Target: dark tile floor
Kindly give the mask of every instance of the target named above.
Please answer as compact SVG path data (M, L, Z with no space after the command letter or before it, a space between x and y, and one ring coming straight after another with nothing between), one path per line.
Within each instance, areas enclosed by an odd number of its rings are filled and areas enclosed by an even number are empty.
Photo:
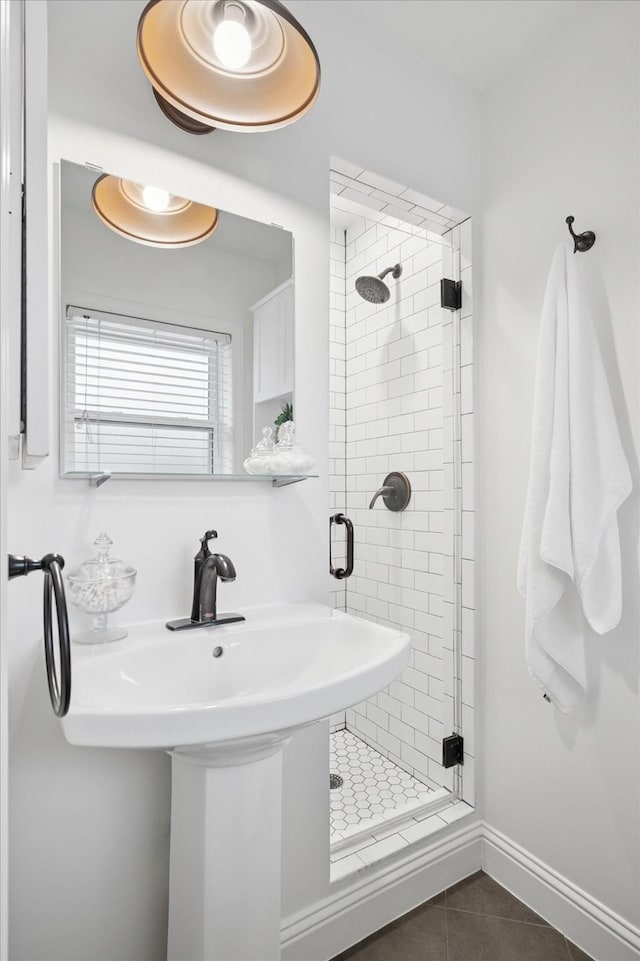
M478 872L355 946L333 961L593 961L588 956L483 872Z

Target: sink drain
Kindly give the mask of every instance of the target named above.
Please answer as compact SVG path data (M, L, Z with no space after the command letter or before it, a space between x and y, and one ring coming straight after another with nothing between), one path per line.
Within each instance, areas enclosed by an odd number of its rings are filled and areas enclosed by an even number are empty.
M338 775L334 773L330 773L330 790L334 790L339 788L343 786L343 778Z

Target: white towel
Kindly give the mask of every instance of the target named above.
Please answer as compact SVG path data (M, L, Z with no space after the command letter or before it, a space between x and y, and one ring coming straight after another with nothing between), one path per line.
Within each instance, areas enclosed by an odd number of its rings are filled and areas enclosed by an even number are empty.
M586 679L584 644L585 620L600 635L612 630L620 621L622 601L620 546L616 512L632 490L632 485L581 273L586 265L579 260L592 254L574 254L569 244L561 245L555 252L545 295L538 352L528 494L519 556L518 589L526 598L526 652L528 669L554 704L566 714L585 693Z

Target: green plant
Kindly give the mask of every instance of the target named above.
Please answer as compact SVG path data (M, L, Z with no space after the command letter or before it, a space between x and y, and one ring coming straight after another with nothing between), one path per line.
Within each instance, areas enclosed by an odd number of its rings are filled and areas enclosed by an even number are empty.
M281 412L275 420L274 424L276 428L276 439L277 437L280 426L285 423L293 420L293 412L292 403L286 402L282 405Z

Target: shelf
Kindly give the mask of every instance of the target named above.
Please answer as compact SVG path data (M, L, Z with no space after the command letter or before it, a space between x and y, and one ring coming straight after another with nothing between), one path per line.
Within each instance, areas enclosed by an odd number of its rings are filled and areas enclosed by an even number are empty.
M273 487L281 487L286 486L312 478L316 478L320 475L271 475Z
M88 481L91 487L100 487L109 480L131 480L135 481L144 480L198 481L221 482L227 481L256 482L271 481L271 487L282 487L301 482L307 479L316 478L320 475L266 474L260 475L238 474L198 475L177 473L173 474L135 474L87 472L70 472L60 476L64 479Z

